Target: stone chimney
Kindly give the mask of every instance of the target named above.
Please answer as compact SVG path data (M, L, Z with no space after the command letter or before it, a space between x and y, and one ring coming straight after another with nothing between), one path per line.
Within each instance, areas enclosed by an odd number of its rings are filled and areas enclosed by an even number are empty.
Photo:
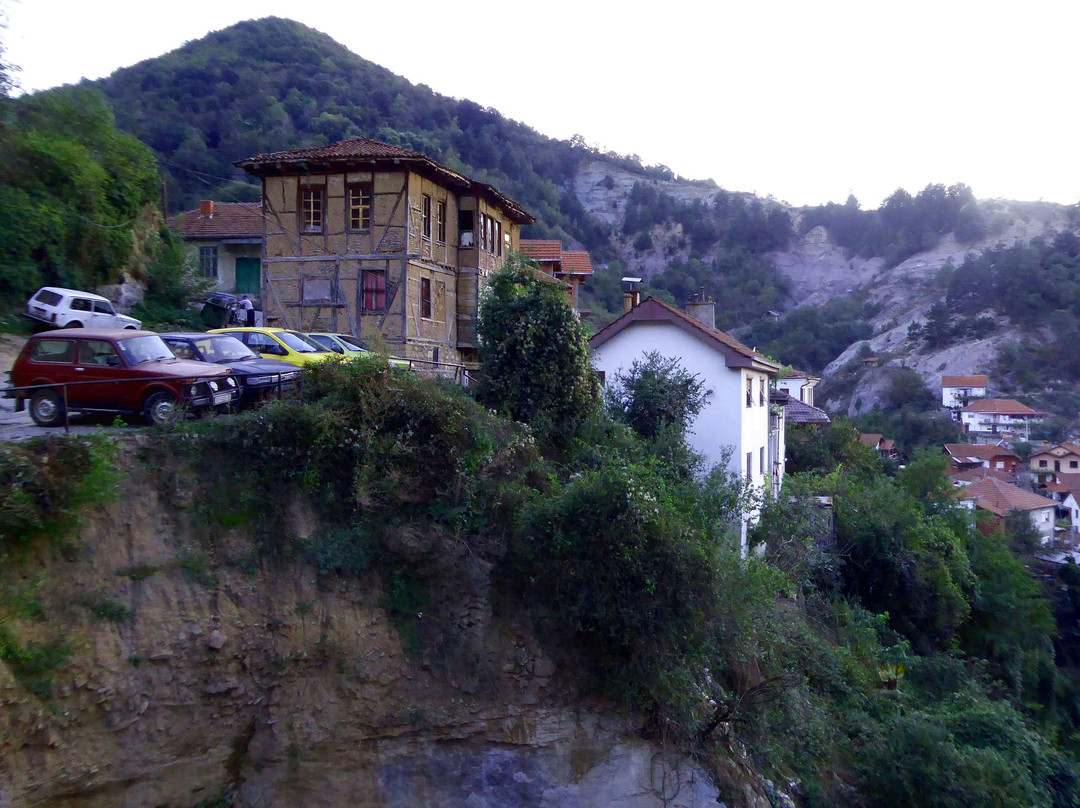
M686 314L711 329L715 329L715 303L711 298L707 298L703 289L695 300L689 301L685 304L685 310Z
M211 200L203 200L200 204L200 217L208 218L212 218L214 211L214 202Z

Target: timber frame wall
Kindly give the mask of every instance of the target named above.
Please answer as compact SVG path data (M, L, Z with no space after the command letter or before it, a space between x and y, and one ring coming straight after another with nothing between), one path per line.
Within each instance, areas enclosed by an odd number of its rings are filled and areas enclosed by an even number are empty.
M394 354L402 357L470 365L476 360L476 316L485 278L502 264L508 252L518 250L519 228L503 208L480 194L463 194L416 172L405 170L342 171L264 176L263 303L267 324L306 332L333 331L370 339L378 333ZM348 228L348 189L359 186L371 188L371 222L366 230ZM304 188L322 192L322 225L318 232L304 232L300 207ZM382 273L385 291L383 308L365 306L363 273ZM463 247L458 215L471 210L475 229ZM481 250L480 221L491 222L502 243L486 238ZM438 203L444 203L444 239L439 240ZM424 234L424 199L428 200L430 237Z

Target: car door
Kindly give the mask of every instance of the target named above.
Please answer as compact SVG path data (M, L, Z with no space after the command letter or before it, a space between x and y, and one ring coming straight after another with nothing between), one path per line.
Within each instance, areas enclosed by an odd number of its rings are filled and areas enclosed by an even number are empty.
M30 354L28 383L46 382L58 385L56 389L62 402L67 393L70 397L71 387L66 394L60 385L66 385L77 380L75 370L76 340L68 338L49 338L37 340L32 349Z
M94 316L92 302L90 299L79 297L72 297L69 303L67 312L61 312L63 319L62 323L58 321L58 325L62 325L66 327L69 323L78 323L83 327L90 327Z
M73 385L69 393L69 400L75 405L90 409L115 410L134 410L130 400L137 396L136 385L122 380L130 377L130 371L123 364L114 345L110 341L95 339L79 339L77 343L75 377L82 384Z
M110 302L106 301L92 300L93 312L93 326L97 328L113 328L117 327L115 312Z

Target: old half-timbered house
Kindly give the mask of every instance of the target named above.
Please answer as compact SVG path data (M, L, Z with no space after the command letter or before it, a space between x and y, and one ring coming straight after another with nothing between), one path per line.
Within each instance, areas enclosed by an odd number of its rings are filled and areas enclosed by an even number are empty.
M262 300L267 323L304 331L346 332L367 339L379 334L395 355L411 359L469 365L476 361L478 300L486 277L501 266L509 252L518 251L520 226L535 221L524 209L491 186L474 181L414 151L368 139L355 139L315 148L260 154L236 164L262 180L264 221Z

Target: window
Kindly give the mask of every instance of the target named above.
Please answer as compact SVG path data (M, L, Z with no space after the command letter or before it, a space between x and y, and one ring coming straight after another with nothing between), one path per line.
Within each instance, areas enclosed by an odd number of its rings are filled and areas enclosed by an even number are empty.
M95 313L115 315L116 313L112 305L109 301L101 301L95 300L93 303L93 310Z
M500 257L503 253L503 249L502 228L501 221L495 221L495 244L494 248Z
M488 231L486 214L480 212L479 217L479 231L480 249L486 251L488 247L487 233Z
M371 228L371 223L373 196L372 186L368 184L353 184L348 187L348 203L349 229L355 231L363 231Z
M427 239L431 239L432 227L432 216L431 197L426 194L422 196L422 236Z
M432 348L432 362L437 364L440 360L440 350L438 346Z
M436 240L440 243L446 243L446 222L447 204L445 200L440 200L437 202L436 215Z
M431 280L428 278L422 278L420 282L420 316L424 319L432 319L431 293Z
M1005 467L1004 461L996 461L996 468L1000 470L1005 468L1003 467Z
M1078 468L1078 461L1074 460L1070 460L1069 463L1069 468L1074 469Z
M302 188L301 193L301 204L300 215L301 231L306 232L321 232L323 227L323 192L321 188Z
M80 343L78 351L78 365L120 366L120 360L114 348L110 343L103 341L92 341L88 340Z
M764 475L766 474L765 457L765 451L764 447L759 447L759 469L761 474Z
M69 363L73 362L75 354L75 343L71 340L39 340L34 347L31 356L31 362L56 362Z
M766 381L763 376L759 381L759 402L761 406L765 406L766 402Z
M746 473L747 477L752 477L752 452L746 452Z
M474 211L468 210L459 210L458 217L458 223L460 246L463 248L471 248L475 247L475 218Z
M493 238L494 226L494 221L491 216L486 216L486 225L485 230L487 249L492 252L495 252L495 247Z
M381 312L385 310L385 284L386 274L384 270L372 271L364 270L362 274L362 281L361 310L367 312Z
M202 277L213 278L218 278L218 247L199 247L199 256Z
M1047 460L1043 459L1038 461L1039 467L1042 468L1046 468L1047 466Z
M753 403L753 382L752 378L747 378L746 383L746 407L752 407Z
M69 308L73 311L77 311L88 312L92 311L92 303L89 299L79 298L72 298Z

